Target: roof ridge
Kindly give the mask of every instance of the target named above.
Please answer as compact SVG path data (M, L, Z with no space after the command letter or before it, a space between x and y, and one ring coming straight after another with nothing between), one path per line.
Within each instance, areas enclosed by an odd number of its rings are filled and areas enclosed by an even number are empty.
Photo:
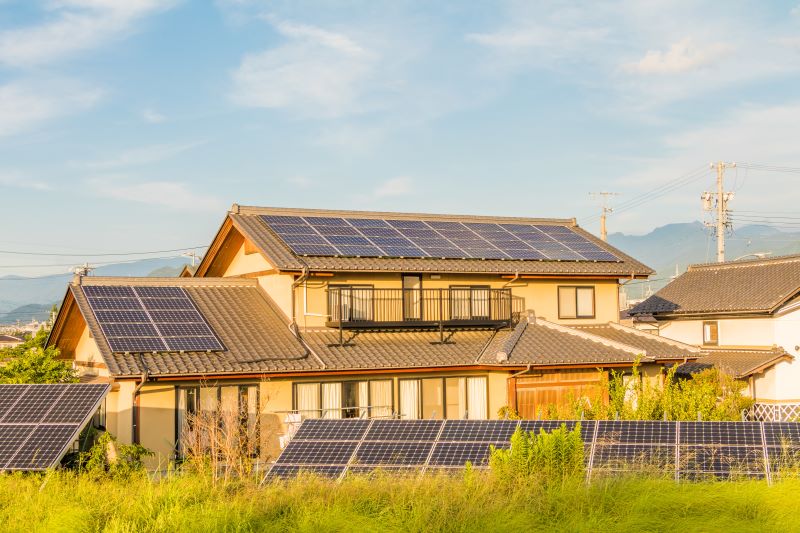
M613 322L608 322L607 325L615 329L636 335L645 338L662 342L697 353L701 351L698 347L678 341L643 331L627 326Z
M603 337L587 333L578 329L551 322L540 318L536 318L535 325L541 325L548 328L581 337L591 341L622 350L637 355L641 355L649 359L653 359L647 355L646 350L641 349L616 341L611 340Z
M687 270L688 271L722 269L745 268L800 261L800 254L789 254L766 258L762 258L734 261L729 261L713 263L698 263L688 265Z
M211 286L215 287L224 286L237 286L258 287L258 281L253 278L231 277L192 277L188 278L174 277L117 276L81 276L72 281L71 285L91 286L98 285L143 286L153 285L160 286L197 287Z
M576 217L566 218L548 218L514 217L495 215L443 214L433 213L346 210L303 208L272 207L266 206L245 206L234 204L230 212L234 214L245 215L284 214L305 214L309 216L350 216L357 215L364 218L386 218L386 217L419 219L421 217L427 217L437 219L464 219L487 220L515 222L536 222L562 225L577 226Z

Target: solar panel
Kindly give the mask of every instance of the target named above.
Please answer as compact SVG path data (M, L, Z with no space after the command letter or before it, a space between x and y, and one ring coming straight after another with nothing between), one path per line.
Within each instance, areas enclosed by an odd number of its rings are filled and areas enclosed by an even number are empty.
M111 387L106 384L60 384L38 385L0 385L0 399L17 395L18 400L12 404L7 402L0 424L0 470L42 470L55 466L94 413Z
M508 440L504 442L441 442L437 443L429 462L430 466L463 466L468 462L477 467L487 466L490 453L490 447L494 446L499 449L507 449L509 446Z
M171 286L89 286L83 287L96 318L113 352L207 351L223 351L224 346L196 307L184 288Z
M374 420L368 431L364 438L365 441L435 441L444 421L438 420Z
M14 405L24 393L28 386L28 385L21 384L19 385L8 385L4 387L0 387L0 421L5 415Z
M425 464L433 446L433 442L365 442L357 449L355 460L357 464L366 465L414 465L421 466Z
M362 439L369 425L370 421L361 419L346 419L342 420L322 419L308 419L301 424L301 426L294 435L293 440L349 440L358 441Z
M341 465L337 466L333 466L327 465L323 466L317 465L276 465L271 468L266 477L267 480L284 479L292 478L304 472L330 478L338 478L344 471L346 467Z
M580 421L588 476L633 471L660 473L686 480L735 477L766 478L788 471L795 472L800 461L800 423L684 422L650 421ZM451 471L461 468L468 462L476 468L487 468L491 446L507 449L515 429L534 432L551 431L562 426L573 429L579 421L439 420L328 420L312 419L304 422L277 462L276 466L290 466L295 470L278 470L273 477L299 471L303 466L329 466L334 474L374 472L377 467L384 472L410 474L429 471Z
M264 215L262 221L296 254L312 256L336 256L442 258L521 260L620 261L616 256L568 227L556 225L465 223L445 221L366 219L355 218Z

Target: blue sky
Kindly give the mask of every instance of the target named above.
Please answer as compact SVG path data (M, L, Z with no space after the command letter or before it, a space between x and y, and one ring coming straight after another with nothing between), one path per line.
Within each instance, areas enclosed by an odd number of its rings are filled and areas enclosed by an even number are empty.
M702 219L699 196L712 180L706 165L716 159L800 166L800 6L794 2L450 2L62 0L0 0L0 196L2 200L0 250L97 253L161 250L208 244L231 203L262 205L563 217L575 216L595 232L597 205L590 191L615 191L618 205L694 172L699 179L635 208L620 211L609 219L610 230L641 234L661 224ZM737 191L732 207L753 212L796 212L800 194L796 175L741 169L729 171L729 185ZM0 254L0 274L40 275L67 269L21 265L61 265L73 258Z

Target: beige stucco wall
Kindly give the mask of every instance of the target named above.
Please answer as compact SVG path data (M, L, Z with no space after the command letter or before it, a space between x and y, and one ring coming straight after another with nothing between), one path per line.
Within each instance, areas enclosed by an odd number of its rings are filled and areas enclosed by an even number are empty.
M83 375L103 376L104 377L109 376L109 373L102 358L98 347L94 339L91 335L88 327L84 327L75 350L75 360L74 367Z
M174 456L175 434L175 408L176 404L175 387L158 383L144 386L139 393L139 428L140 444L153 451L156 455L149 460L148 467L163 469Z

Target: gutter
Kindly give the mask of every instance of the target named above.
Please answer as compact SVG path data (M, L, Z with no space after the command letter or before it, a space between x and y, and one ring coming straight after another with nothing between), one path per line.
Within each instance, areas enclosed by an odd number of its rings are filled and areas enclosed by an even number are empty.
M139 360L143 369L140 380L133 392L133 405L135 412L132 423L132 439L134 443L140 444L139 439L140 418L139 393L148 379L149 375L149 370L142 354L139 352Z

